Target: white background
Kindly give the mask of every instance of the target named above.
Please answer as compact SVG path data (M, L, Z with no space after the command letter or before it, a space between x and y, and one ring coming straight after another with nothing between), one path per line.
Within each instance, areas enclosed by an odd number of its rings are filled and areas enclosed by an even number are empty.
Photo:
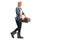
M27 17L30 17L31 18L31 22L29 23L23 23L22 28L22 29L21 33L24 38L25 39L20 39L23 40L60 40L60 0L21 0L22 1L23 5L22 4L22 8ZM20 1L20 0L0 0L0 40L21 40L17 38L17 36L16 34L14 39L10 37L12 36L10 34L17 26L14 18L16 17L15 9L17 6L17 2Z

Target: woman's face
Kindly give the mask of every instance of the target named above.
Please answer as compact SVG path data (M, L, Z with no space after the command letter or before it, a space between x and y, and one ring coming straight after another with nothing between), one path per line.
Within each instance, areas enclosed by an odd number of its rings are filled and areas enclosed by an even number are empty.
M18 7L21 7L22 3L23 2L18 2Z

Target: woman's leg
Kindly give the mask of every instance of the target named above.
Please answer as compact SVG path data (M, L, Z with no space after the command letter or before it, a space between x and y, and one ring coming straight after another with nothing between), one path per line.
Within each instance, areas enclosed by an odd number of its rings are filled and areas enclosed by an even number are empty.
M18 30L17 37L20 38L24 38L22 37L21 36L21 32L22 22L19 22Z
M19 29L17 28L12 32L11 33L12 38L14 38L14 34L16 34L16 31ZM19 23L16 19L16 21L17 27Z

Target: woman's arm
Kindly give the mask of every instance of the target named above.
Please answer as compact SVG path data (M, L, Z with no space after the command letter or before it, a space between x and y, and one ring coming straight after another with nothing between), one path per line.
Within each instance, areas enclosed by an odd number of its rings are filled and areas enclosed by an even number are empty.
M26 16L23 11L22 14L23 15L26 17Z

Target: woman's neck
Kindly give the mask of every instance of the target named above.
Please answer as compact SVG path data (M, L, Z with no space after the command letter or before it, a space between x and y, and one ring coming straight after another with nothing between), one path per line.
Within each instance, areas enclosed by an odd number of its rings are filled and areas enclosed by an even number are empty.
M17 7L20 8L22 7Z

